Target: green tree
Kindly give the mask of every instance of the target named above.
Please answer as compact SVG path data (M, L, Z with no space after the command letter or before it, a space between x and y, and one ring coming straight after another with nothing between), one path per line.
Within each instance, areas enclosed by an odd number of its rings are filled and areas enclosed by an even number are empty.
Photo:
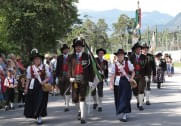
M120 47L125 48L127 47L128 49L128 43L129 37L131 37L133 33L134 21L134 20L128 17L129 16L123 14L123 15L120 16L117 22L113 24L113 33L111 37L112 37L111 40L114 41L116 46L113 48L115 48L119 45Z
M4 21L2 22L1 26L6 26L4 30L3 32L5 39L8 44L16 44L18 49L20 50L22 54L27 54L31 49L35 47L39 49L42 52L50 51L52 50L56 50L56 46L58 42L56 40L60 39L65 36L72 24L77 23L79 22L78 18L77 9L75 5L74 4L79 1L75 0L43 0L45 1L39 0L8 0L4 1L0 1L1 13L0 17L4 17Z

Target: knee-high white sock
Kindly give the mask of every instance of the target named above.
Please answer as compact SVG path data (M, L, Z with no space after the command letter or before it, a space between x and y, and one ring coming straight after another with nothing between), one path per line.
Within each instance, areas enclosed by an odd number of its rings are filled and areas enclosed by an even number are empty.
M65 95L65 100L66 108L69 108L70 96L71 95Z
M98 107L102 107L102 97L98 97Z
M86 112L85 106L85 102L80 102L80 107L81 115L81 119L85 119L85 115L86 113L85 110Z
M146 101L149 101L150 93L150 91L146 91Z
M10 106L11 109L12 107L13 109L14 105L11 101Z
M143 104L144 94L139 94L138 96L139 102L139 106L143 106Z

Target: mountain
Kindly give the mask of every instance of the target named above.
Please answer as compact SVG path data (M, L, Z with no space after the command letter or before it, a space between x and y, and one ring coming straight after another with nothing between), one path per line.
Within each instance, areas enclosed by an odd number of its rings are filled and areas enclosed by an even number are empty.
M178 25L180 29L181 27L181 13L180 13L177 15L170 21L164 26L172 31L178 29Z
M97 22L97 20L101 18L105 19L105 20L111 30L112 28L112 24L116 22L121 14L125 14L129 16L130 18L134 18L135 16L135 11L124 11L116 9L112 9L114 10L100 11L84 10L79 10L80 18L84 20L85 18L86 20L85 15L89 16L88 17L88 18L95 22ZM155 11L151 12L143 12L142 15L142 28L144 31L147 27L148 26L152 27L156 25L164 25L166 24L173 19L173 17L167 14L158 12L159 11Z

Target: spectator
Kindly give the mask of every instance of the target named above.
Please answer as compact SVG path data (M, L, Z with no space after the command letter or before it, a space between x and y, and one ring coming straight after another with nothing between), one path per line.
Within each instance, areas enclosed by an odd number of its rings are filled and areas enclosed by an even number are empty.
M7 92L7 96L5 110L8 110L10 107L10 109L14 109L14 103L15 93L15 89L17 85L17 82L15 78L14 77L14 70L12 69L8 69L7 76L5 79L4 83L4 87L5 85L7 87L6 94Z

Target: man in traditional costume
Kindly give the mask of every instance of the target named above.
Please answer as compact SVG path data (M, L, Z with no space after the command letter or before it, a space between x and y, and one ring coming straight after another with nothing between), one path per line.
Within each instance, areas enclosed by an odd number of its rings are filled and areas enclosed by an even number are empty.
M103 57L106 53L106 50L102 48L98 49L97 48L96 52L98 56L96 59L98 67L97 67L100 72L102 73L104 80L105 82L108 77L108 63L107 61L103 59ZM97 84L97 88L94 89L92 93L93 99L94 100L93 109L96 109L98 105L98 112L102 112L102 106L103 90L104 82L102 81ZM97 96L96 94L98 91L98 99L97 101Z
M151 88L150 86L151 82L151 76L152 74L154 79L156 75L156 65L154 56L152 54L148 53L149 49L149 47L145 42L142 46L142 54L144 54L147 58L147 62L148 66L147 69L148 67L147 72L148 70L147 75L148 73L147 77L148 75L148 81L146 83L146 89L145 93L146 99L146 105L150 105L150 99L149 101Z
M94 78L94 74L90 57L84 50L85 42L85 40L81 38L77 38L73 40L73 44L74 52L71 56L70 60L69 61L69 72L70 80L72 83L72 100L76 105L78 109L80 105L80 111L78 114L78 119L80 119L82 124L86 123L86 115L85 117L86 112L86 108L85 104L87 91L89 85L92 85Z
M138 88L133 89L133 92L137 99L137 107L138 107L140 111L144 110L143 106L144 94L146 84L146 80L148 80L147 71L148 73L147 68L147 59L145 55L141 54L141 45L138 43L137 43L133 46L132 51L133 49L133 54L131 55L130 60L134 66L135 72L135 78L134 78L136 81L138 86L136 87Z
M59 56L57 60L56 73L56 82L58 85L59 86L61 95L65 98L65 102L66 108L64 110L65 112L69 111L70 94L70 90L71 86L68 75L69 66L68 65L70 57L69 52L69 48L65 43L61 49L61 51L62 55Z

